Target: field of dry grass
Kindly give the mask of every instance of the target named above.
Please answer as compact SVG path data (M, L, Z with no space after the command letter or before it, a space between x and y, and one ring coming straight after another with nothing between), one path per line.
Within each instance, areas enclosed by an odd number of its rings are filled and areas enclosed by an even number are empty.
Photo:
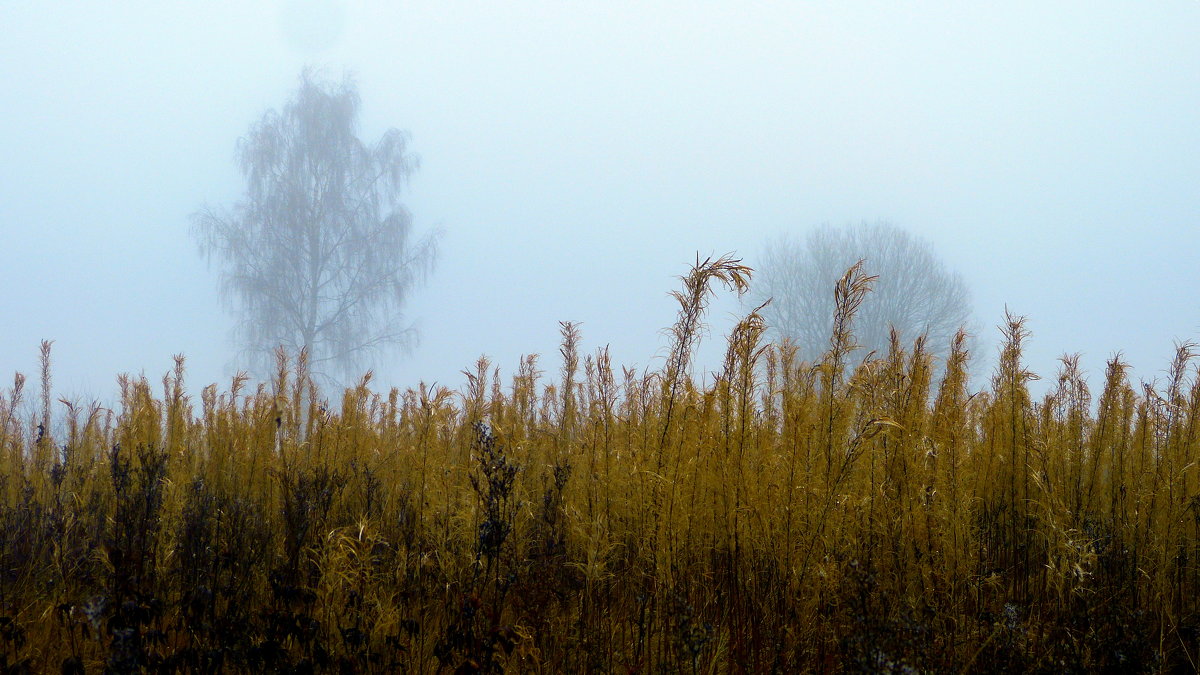
M21 378L0 399L0 664L5 672L874 672L1087 672L1194 671L1200 651L1200 395L1189 346L1181 346L1165 385L1133 389L1115 358L1094 404L1075 360L1067 357L1048 396L1033 402L1021 358L1023 323L1009 318L999 365L985 391L968 391L964 340L938 369L919 340L863 362L852 361L853 316L871 282L855 267L838 286L838 311L827 354L819 363L799 362L790 346L764 343L762 318L752 312L732 332L722 373L704 382L690 376L689 360L711 292L745 290L751 271L726 257L698 264L681 289L670 355L658 371L614 368L606 352L580 355L578 328L564 323L559 372L546 375L532 356L508 379L480 360L462 391L430 388L374 394L368 379L325 404L300 363L281 358L276 380L250 390L241 380L194 395L184 388L183 361L160 385L125 379L117 411L29 399Z

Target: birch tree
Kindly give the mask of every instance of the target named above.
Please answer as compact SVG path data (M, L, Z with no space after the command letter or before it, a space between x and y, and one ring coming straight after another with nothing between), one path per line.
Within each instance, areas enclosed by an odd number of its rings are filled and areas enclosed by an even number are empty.
M301 76L299 89L280 111L269 110L236 145L236 157L246 185L244 197L229 208L204 207L193 216L192 232L202 255L219 268L221 297L236 318L235 331L243 359L262 373L270 372L274 350L281 346L294 354L307 349L311 373L332 382L360 376L386 348L411 349L417 334L404 315L405 302L432 271L436 255L436 234L414 240L411 216L399 198L418 162L408 149L408 134L392 128L370 145L357 137L361 101L354 80L347 75L338 83L321 82L307 69Z

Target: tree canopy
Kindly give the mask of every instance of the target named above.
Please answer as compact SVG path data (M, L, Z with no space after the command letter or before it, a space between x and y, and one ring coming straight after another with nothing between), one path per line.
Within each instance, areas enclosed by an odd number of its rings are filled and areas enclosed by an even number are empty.
M759 262L752 299L757 303L772 299L762 312L775 336L794 340L803 359L817 360L828 347L834 319L834 287L849 268L862 259L865 272L878 277L854 320L854 334L860 349L887 353L893 326L908 345L919 336L927 335L927 351L939 357L947 354L956 332L972 323L970 294L960 274L949 270L926 241L888 223L862 224L840 228L827 225L810 231L804 239L783 235L767 245Z

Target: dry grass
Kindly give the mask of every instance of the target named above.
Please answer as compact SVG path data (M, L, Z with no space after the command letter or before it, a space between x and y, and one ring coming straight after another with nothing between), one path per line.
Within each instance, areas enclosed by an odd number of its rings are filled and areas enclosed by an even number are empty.
M561 373L548 379L530 356L506 384L488 361L476 363L461 393L433 387L373 394L367 377L335 406L322 402L303 362L281 361L274 381L249 391L239 377L226 392L207 386L196 399L185 390L182 358L157 394L145 380L123 380L119 413L42 399L32 415L22 377L0 399L0 667L6 672L457 672L1170 671L1195 669L1200 631L1200 397L1189 345L1182 345L1164 387L1132 389L1119 358L1109 362L1103 391L1094 407L1075 357L1066 357L1051 394L1034 403L1020 356L1026 329L1009 316L1000 363L987 391L969 392L961 336L938 382L922 341L852 364L853 316L872 282L856 265L838 285L838 317L825 359L800 363L793 345L764 345L762 318L754 311L731 332L723 371L708 385L689 377L689 361L714 284L744 292L751 270L729 257L701 262L685 280L670 354L661 371L616 370L606 351L581 356L578 327L564 323ZM43 350L43 392L49 392L49 344Z

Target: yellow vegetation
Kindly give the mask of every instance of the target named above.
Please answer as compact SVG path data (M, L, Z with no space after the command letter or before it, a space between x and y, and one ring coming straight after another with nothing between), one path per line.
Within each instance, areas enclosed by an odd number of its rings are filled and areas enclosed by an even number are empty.
M241 377L225 392L209 385L197 400L184 389L182 357L157 394L145 379L123 380L118 412L65 404L55 425L49 399L27 418L22 377L0 401L0 654L4 666L44 671L302 672L327 671L694 672L1092 670L1191 669L1196 663L1200 625L1200 398L1189 345L1181 346L1165 388L1131 388L1120 359L1109 362L1103 391L1094 407L1075 357L1066 357L1054 387L1041 402L1031 401L1020 353L1026 333L1020 318L1007 318L1000 363L987 391L968 391L964 336L958 339L939 379L921 340L852 364L853 316L872 282L857 265L838 283L835 331L821 363L799 362L790 344L765 344L757 309L734 327L722 371L708 383L690 377L689 361L714 284L741 293L751 270L727 257L699 262L684 282L670 354L661 370L615 369L606 350L581 356L578 327L563 323L562 372L547 379L534 356L523 360L507 383L486 359L469 371L462 392L438 387L373 393L367 376L334 406L322 401L304 367L281 356L275 380L248 391Z

